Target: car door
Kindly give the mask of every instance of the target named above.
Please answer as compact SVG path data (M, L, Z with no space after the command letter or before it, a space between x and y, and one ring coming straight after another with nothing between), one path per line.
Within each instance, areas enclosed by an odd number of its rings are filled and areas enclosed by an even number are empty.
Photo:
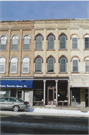
M0 101L0 109L5 109L5 98L1 98Z
M5 107L7 109L12 109L16 101L15 99L11 98L6 98L6 102Z

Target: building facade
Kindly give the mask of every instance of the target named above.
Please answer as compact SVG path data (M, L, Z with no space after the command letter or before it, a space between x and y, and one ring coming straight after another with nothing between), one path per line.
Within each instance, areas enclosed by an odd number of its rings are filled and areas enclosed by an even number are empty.
M42 20L24 21L0 22L0 67L1 85L0 97L7 96L14 96L20 98L29 102L31 106L44 106L48 105L61 106L80 106L84 107L88 106L88 102L89 80L89 20L82 19L66 19L62 20Z

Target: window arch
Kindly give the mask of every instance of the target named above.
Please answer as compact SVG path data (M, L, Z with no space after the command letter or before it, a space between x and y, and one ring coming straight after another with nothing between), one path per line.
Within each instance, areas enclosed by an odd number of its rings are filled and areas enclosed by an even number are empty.
M42 59L39 57L35 59L35 72L37 73L38 72L42 72Z
M85 72L89 72L89 58L88 56L85 60Z
M0 73L5 73L5 65L6 59L4 57L0 57Z
M18 59L16 57L12 57L10 61L10 73L17 73L17 65Z
M74 72L78 72L78 58L77 57L73 57L72 60L72 71Z
M42 36L41 35L37 35L36 38L36 50L42 50Z
M47 68L47 72L50 72L48 73L53 72L54 72L54 59L52 58L48 58Z
M19 49L18 48L18 41L19 39L17 35L14 35L12 38L12 48L10 49L15 50Z
M30 45L29 47L30 43L30 39L31 39L29 35L25 35L23 38L23 50L29 50L30 49Z
M60 72L66 72L66 58L65 57L61 57L60 60Z
M24 57L22 61L22 73L29 73L29 63L30 61L28 57Z
M53 50L54 48L54 36L53 35L49 35L48 38L48 50Z
M89 35L85 35L84 38L85 49L89 49Z
M7 38L4 34L2 37L1 35L0 42L0 50L6 50L6 46Z
M78 49L78 40L77 35L73 35L72 38L72 49Z
M65 35L61 35L60 38L60 49L66 49L66 36Z

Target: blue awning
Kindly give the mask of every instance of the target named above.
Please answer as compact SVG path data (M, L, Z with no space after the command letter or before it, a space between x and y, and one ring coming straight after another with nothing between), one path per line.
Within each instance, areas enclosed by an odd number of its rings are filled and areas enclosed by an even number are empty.
M3 88L32 88L33 84L33 80L1 80L0 83L0 87Z

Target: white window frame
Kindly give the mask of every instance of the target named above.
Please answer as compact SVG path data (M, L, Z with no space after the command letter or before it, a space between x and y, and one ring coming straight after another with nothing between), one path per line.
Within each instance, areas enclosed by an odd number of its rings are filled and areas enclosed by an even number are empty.
M73 40L71 40L72 44L72 48L73 50L78 49L78 39L77 35L73 35L72 38L72 39L75 38L77 39L77 48L73 48Z
M89 49L89 45L88 48L85 48L85 38L89 38L89 35L85 35L84 38L84 49Z
M6 50L6 46L7 42L7 37L3 35L2 37L1 35L0 44L0 50L4 50L2 51ZM3 40L5 40L6 42L5 44L1 44L2 39ZM1 49L1 45L2 46L5 45L5 49Z
M72 72L79 72L79 61L77 57L73 57L72 62ZM74 68L73 61L73 60L77 60L78 62L78 66L77 64L78 70L77 71L73 71L73 66Z
M3 72L0 71L0 73L6 73L5 72L5 65L6 59L4 58L0 58L0 63L3 63L4 66L3 70L4 68Z
M23 58L22 63L22 73L30 73L29 72L29 60L30 62L29 58L25 58L27 57ZM26 72L24 72L23 68L25 67L23 67L26 62L28 65L27 70L28 68L28 71Z
M12 38L12 43L11 50L18 50L18 45L18 41L19 39L17 35L14 35ZM17 44L14 44L13 45L13 40L17 40ZM12 49L12 47L15 45L17 46L17 48L16 49Z
M12 58L10 64L10 73L17 73L17 61L18 63L17 58ZM12 70L11 72L12 66L13 62L16 66L16 71L12 72Z
M30 48L30 43L31 37L29 35L25 35L23 38L23 50L29 50ZM24 45L24 39L28 39L29 41L29 48L27 49L24 48L25 43Z

